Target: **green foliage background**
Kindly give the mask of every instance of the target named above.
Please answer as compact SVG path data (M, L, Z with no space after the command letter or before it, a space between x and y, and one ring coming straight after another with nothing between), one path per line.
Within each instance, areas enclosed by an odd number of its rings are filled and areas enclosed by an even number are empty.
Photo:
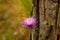
M0 0L0 40L29 40L29 33L28 29L23 26L22 23L25 18L29 17L32 10L32 0Z

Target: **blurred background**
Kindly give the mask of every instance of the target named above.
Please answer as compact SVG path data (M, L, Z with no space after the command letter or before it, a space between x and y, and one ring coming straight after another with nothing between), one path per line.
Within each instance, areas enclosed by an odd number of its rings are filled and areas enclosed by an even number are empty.
M33 32L32 30L33 34L33 40L60 40L60 0L0 0L0 40L30 40L30 36L29 35L30 33L28 28L27 28L22 24L23 20L27 18L32 16L36 18L37 20L37 22L35 26L34 27Z

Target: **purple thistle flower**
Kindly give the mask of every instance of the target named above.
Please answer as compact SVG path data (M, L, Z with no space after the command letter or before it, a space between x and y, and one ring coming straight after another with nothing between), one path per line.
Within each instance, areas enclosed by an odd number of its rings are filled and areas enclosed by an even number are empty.
M32 29L35 23L36 23L36 19L33 17L29 17L31 18L27 18L23 21L23 25L29 28L30 29Z

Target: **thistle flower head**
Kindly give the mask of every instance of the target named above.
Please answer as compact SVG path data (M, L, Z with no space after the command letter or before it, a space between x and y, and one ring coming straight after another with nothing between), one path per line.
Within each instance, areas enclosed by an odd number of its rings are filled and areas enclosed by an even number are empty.
M24 26L28 27L29 28L33 28L33 26L36 22L36 19L32 17L28 18L26 18L23 22Z

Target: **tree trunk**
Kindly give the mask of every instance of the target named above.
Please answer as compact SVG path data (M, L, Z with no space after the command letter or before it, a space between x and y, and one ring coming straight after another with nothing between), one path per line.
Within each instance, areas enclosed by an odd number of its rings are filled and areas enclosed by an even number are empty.
M39 40L57 40L57 34L58 28L57 23L58 11L58 0L39 0L39 6L37 4L36 0L32 0L34 1L33 4L34 2L33 11L33 15L36 15L34 16L39 18L37 18L39 22ZM37 10L37 9L38 6L40 8ZM37 31L36 34L38 33ZM35 11L39 11L37 12ZM40 15L37 15L38 14ZM37 28L36 27L36 29L37 29Z

